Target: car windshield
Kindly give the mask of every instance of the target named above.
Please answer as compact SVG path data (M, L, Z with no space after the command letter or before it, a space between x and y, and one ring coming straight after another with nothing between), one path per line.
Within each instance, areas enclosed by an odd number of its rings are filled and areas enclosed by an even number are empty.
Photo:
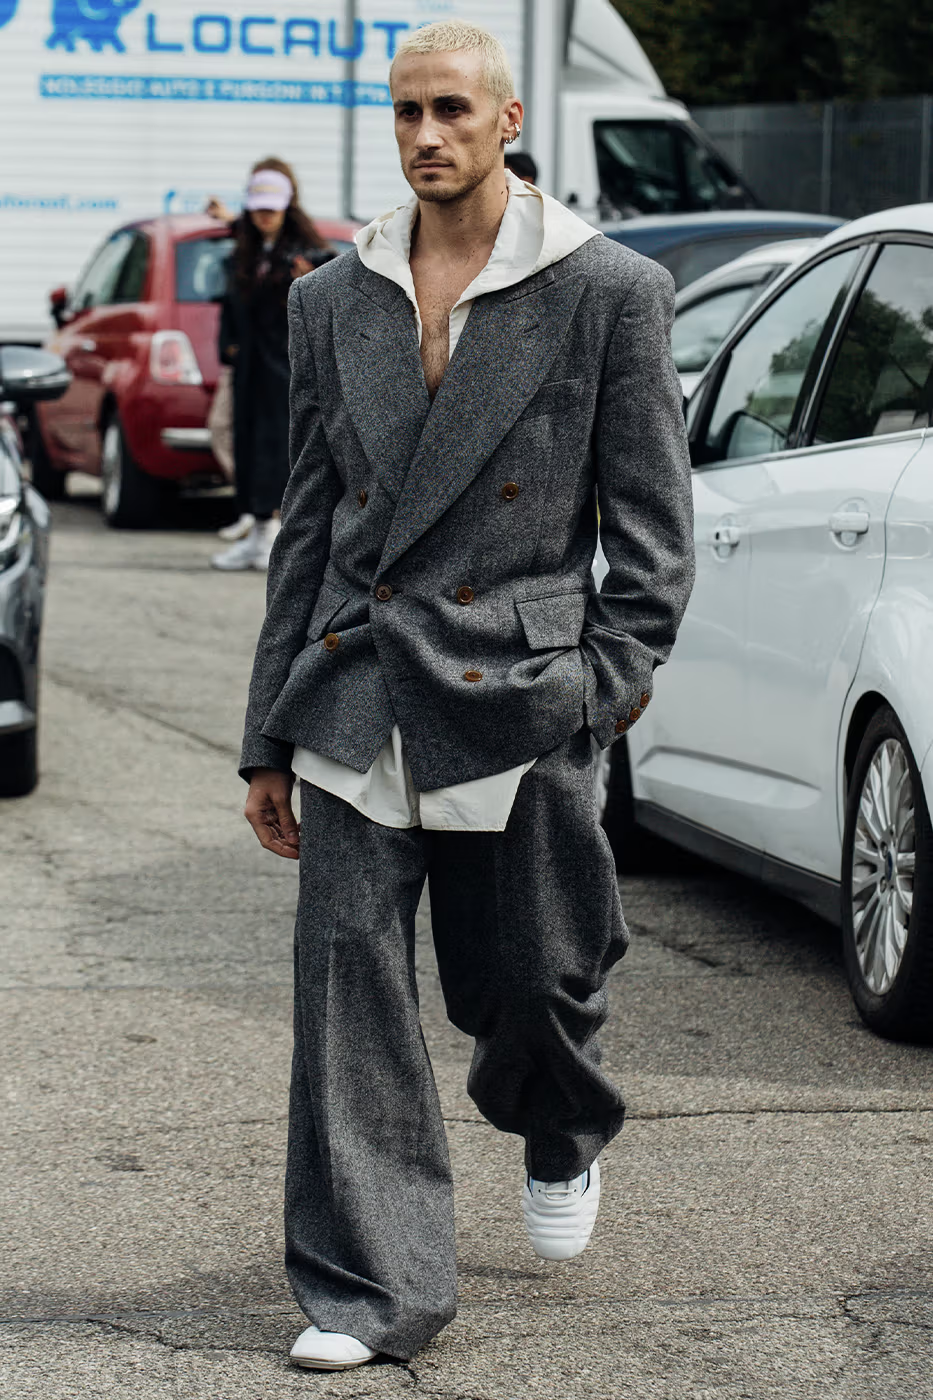
M214 237L180 242L176 247L176 301L185 303L214 301L223 295L226 285L226 262L235 244L232 238Z
M656 214L724 208L747 207L755 202L718 155L701 145L684 123L616 120L595 122L594 133L601 203L624 216L639 212Z

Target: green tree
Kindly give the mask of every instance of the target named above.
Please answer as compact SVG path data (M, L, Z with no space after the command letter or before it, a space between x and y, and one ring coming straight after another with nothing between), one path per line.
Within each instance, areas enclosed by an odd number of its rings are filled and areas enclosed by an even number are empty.
M819 100L837 97L855 99L919 93L933 89L928 57L933 31L933 0L788 0L631 0L612 0L645 49L669 92L691 105Z

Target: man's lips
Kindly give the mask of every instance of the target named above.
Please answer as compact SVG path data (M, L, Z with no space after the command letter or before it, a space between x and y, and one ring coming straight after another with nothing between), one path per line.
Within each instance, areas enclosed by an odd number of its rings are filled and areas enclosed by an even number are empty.
M452 168L449 163L441 162L419 162L414 165L413 169L430 170L436 170Z

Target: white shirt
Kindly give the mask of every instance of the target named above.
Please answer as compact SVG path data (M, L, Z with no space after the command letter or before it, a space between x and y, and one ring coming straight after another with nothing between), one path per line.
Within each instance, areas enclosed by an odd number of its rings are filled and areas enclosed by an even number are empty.
M504 831L521 779L535 760L497 774L429 792L416 792L403 750L401 733L396 725L370 769L364 775L327 757L295 747L292 767L298 777L339 797L377 823L391 827L457 831ZM455 304L449 317L449 358L453 355L476 297L513 286L567 256L599 233L562 205L506 171L509 199L489 261ZM422 324L410 267L411 234L418 208L414 194L407 203L372 221L355 236L360 258L365 267L400 286L412 304L420 343Z

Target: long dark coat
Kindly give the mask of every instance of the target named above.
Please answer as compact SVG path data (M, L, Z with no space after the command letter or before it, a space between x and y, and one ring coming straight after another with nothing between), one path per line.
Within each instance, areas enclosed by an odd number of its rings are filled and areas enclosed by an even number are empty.
M234 422L234 448L237 488L241 509L265 518L280 507L288 477L289 381L287 299L292 280L292 262L302 249L281 239L267 256L265 267L248 287L237 278L232 262L228 272L228 287L222 302L219 338L220 362L233 366Z

